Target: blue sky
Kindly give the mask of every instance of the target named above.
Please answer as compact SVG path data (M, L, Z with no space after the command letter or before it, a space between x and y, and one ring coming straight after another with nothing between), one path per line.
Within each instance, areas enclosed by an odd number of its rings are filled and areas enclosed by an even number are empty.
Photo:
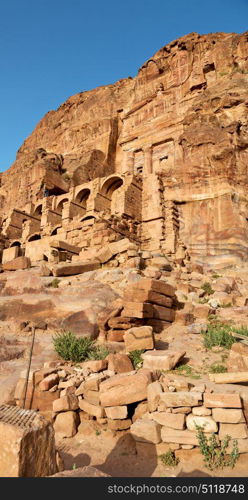
M248 29L248 0L208 0L204 2L200 0L118 0L4 0L0 6L0 171L6 170L15 159L17 150L45 113L51 109L55 109L71 95L101 85L112 83L122 78L135 75L140 65L162 46L177 38L193 31L201 34L218 31L242 33Z

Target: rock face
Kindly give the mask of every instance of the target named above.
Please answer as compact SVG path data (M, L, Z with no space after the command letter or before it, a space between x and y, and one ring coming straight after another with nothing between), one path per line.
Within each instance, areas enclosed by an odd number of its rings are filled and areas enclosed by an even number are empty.
M222 33L203 35L192 33L163 47L141 67L136 77L121 80L116 83L72 96L55 111L48 112L19 150L14 165L1 175L0 206L2 223L1 249L18 243L20 252L15 258L24 254L32 260L42 260L44 254L58 261L65 259L67 251L62 248L49 250L49 237L58 233L60 241L65 241L80 248L88 248L89 244L82 230L86 222L94 228L98 217L103 213L116 216L126 237L134 236L142 250L160 250L173 256L178 263L188 257L201 264L219 267L247 260L248 233L247 214L247 160L248 126L247 118L248 34ZM108 234L90 234L91 244L99 245L99 237L107 238ZM69 255L77 255L70 247ZM111 258L110 251L105 258Z

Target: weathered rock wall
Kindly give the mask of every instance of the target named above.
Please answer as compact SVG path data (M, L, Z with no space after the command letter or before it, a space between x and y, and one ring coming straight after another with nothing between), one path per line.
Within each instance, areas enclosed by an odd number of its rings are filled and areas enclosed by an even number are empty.
M246 259L248 243L247 194L248 125L247 120L248 90L248 34L222 33L203 35L192 33L165 46L143 65L134 79L129 78L110 85L72 96L55 111L48 112L18 152L16 161L8 171L2 174L0 196L3 219L11 207L24 208L27 202L34 202L42 196L43 185L50 178L50 189L64 192L72 185L76 185L117 172L127 176L131 174L143 177L144 183L142 203L143 237L144 248L149 248L149 241L153 241L152 248L160 248L167 252L175 253L179 242L186 246L189 253L194 260L216 266L232 264ZM177 220L174 225L175 211Z

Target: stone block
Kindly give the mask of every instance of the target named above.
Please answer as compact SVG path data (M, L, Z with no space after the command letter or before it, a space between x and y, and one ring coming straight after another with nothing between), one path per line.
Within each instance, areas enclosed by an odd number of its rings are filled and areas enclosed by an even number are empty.
M212 413L213 417L216 422L226 423L235 424L240 423L244 423L245 421L244 415L242 410L240 409L231 409L217 408L213 408Z
M185 355L185 351L180 351L160 350L155 351L147 352L142 354L143 362L143 367L152 370L172 370L177 364Z
M242 406L240 397L238 394L220 393L205 393L204 396L204 406L208 407L209 408L241 408Z
M31 262L29 258L27 257L22 256L14 259L13 260L6 263L2 266L4 271L14 271L18 270L27 269L31 267Z
M54 423L54 427L55 433L57 433L61 435L61 437L73 437L77 432L77 428L79 424L79 417L76 412L72 411L65 411L67 412L60 413L57 415Z
M161 442L161 427L158 423L148 419L143 418L143 419L136 420L131 426L130 431L131 434L136 441L147 442L156 444Z
M105 413L104 408L103 408L100 406L93 405L84 399L79 401L79 405L80 409L92 416L94 416L98 418L102 418L105 417Z
M219 437L222 441L226 436L227 435L231 436L232 439L244 439L248 438L248 431L246 423L233 424L229 423L220 423L219 433Z
M42 391L47 391L53 387L59 382L59 378L58 374L54 373L53 373L44 378L39 384L39 389Z
M144 400L147 398L147 386L151 380L149 376L140 370L137 374L125 375L116 375L101 383L100 386L100 399L102 406L120 406Z
M125 354L119 353L115 353L117 354L109 354L106 359L107 359L108 363L108 369L116 373L122 373L129 372L133 370L133 366L131 361L129 357Z
M198 445L198 440L196 436L196 432L193 432L189 430L177 430L167 427L163 426L161 430L161 437L163 442L168 443L188 444L191 445Z
M175 310L174 310L170 308L164 307L154 304L152 305L153 309L153 318L165 321L172 322L175 320Z
M230 350L229 355L227 362L227 367L229 372L239 372L248 371L248 345L243 344L239 342L233 344Z
M132 423L133 422L129 419L108 419L108 428L114 430L125 430L130 428Z
M149 350L154 348L154 342L153 331L152 327L148 326L143 326L139 327L134 327L128 330L124 334L124 340L126 351L129 352L136 350L141 350L145 349Z
M108 419L116 420L117 419L119 420L127 418L128 410L127 406L115 406L113 407L106 407L105 410L106 415Z
M2 264L6 264L8 262L13 260L17 258L19 253L20 248L18 246L14 246L3 250L2 257Z
M160 397L163 391L161 384L157 381L154 382L148 385L147 392L148 408L149 412L153 412L157 410L158 405Z
M210 416L212 414L212 410L203 406L198 406L200 407L193 407L192 410L193 415L200 416Z
M202 400L202 393L192 392L186 392L182 391L180 392L165 392L160 396L159 409L160 407L163 412L162 408L176 407L180 407L187 406L191 407L199 405L201 400Z
M95 261L93 260L89 262L87 261L83 262L67 263L59 264L55 266L52 267L53 276L57 277L62 276L68 276L80 274L98 269L102 266L101 265L99 261Z
M185 425L185 415L183 414L176 414L164 412L158 412L158 411L150 414L149 418L150 418L160 424L160 425L168 427L174 429L184 429Z
M99 406L100 404L99 392L92 390L86 390L83 395L85 400L91 404L94 405Z
M121 314L121 315L130 317L139 318L152 318L153 316L153 308L152 304L147 303L129 302L124 302L124 308Z
M78 405L78 398L73 394L68 394L67 396L59 397L61 398L55 400L53 403L53 411L56 412L61 412L73 410L77 410L79 406Z
M164 307L171 308L171 307L173 303L173 299L172 298L150 290L147 290L139 289L139 282L133 286L129 286L125 291L123 297L125 301L140 302L147 302L159 305Z
M157 280L146 278L140 280L139 281L136 286L137 290L151 291L164 295L171 297L175 297L175 289L173 286L166 282L161 280Z
M195 431L196 429L196 425L202 427L203 431L208 433L212 432L214 433L218 431L218 427L216 423L211 416L197 416L192 414L188 414L186 418L186 424L187 428L191 431Z
M0 408L0 477L42 477L51 475L57 472L56 459L56 452L53 427L51 423L42 416L31 410L24 410L15 406L1 405Z

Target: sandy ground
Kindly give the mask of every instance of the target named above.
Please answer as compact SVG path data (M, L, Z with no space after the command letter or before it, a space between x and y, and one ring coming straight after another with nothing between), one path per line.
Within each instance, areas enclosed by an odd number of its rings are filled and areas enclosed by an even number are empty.
M209 471L204 465L201 455L197 453L188 452L188 458L181 459L179 463L176 467L165 467L152 449L148 456L144 456L135 454L135 449L130 439L126 439L128 435L120 432L117 436L112 436L107 429L98 434L87 436L82 435L79 433L72 438L57 438L57 446L64 463L65 470L70 470L76 467L82 467L88 465L95 466L100 470L114 477L208 477L247 477L248 454L241 454L234 469L228 468L216 470L213 472Z

